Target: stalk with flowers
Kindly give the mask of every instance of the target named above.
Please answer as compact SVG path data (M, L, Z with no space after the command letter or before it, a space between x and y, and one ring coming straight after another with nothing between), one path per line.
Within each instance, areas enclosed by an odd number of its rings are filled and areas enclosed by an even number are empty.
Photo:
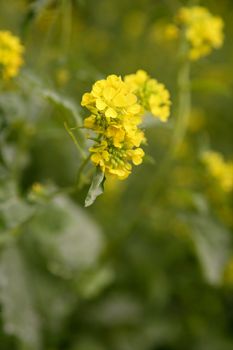
M180 51L179 49L180 67L178 78L179 100L179 107L176 128L174 132L173 144L175 152L178 149L185 135L191 110L191 89L190 74L191 64L201 58L210 54L213 49L217 49L221 47L223 43L223 22L220 17L212 15L205 7L197 6L191 7L183 7L179 9L174 19L174 23L168 27L173 27L174 37L179 40Z
M83 95L81 104L91 112L91 115L85 118L84 123L84 127L92 131L96 136L95 143L89 150L91 153L91 160L101 171L104 176L102 182L106 176L114 176L121 180L127 179L132 170L132 164L137 165L142 163L144 152L140 146L146 143L146 138L142 129L140 128L145 112L151 112L153 116L165 122L169 116L170 112L170 96L168 91L163 84L159 83L154 79L151 79L145 71L140 70L133 74L125 76L124 79L115 75L108 76L107 79L98 81L93 85L91 92ZM87 205L91 204L88 195Z

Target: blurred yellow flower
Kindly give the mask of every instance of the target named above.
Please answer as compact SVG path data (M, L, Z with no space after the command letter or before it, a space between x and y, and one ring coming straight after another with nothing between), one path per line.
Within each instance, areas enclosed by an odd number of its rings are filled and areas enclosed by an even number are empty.
M56 71L56 80L59 86L63 86L67 84L70 79L70 72L65 68L61 68Z
M152 113L155 117L159 118L163 122L167 121L170 114L170 107L171 103L170 99L170 95L168 91L163 84L160 83L156 80L151 78L146 72L142 70L137 70L136 74L126 75L124 79L127 85L131 88L132 92L138 96L139 102L142 106L144 110Z
M32 192L38 195L42 194L44 191L44 187L41 183L35 182L37 183L33 183L32 188Z
M176 17L176 22L178 26L180 26L189 45L189 58L192 60L196 60L200 58L209 54L213 49L217 49L221 47L223 43L223 28L224 24L222 19L217 16L213 16L205 7L197 6L192 7L182 7L179 11Z
M0 31L0 77L5 80L12 78L18 74L19 69L23 63L23 59L22 57L24 50L24 49L18 37L14 36L8 31Z
M233 162L230 161L228 162L225 161L220 153L210 151L203 153L202 159L206 166L209 172L219 183L221 187L224 191L229 192L233 189Z
M172 24L169 24L165 26L164 31L163 33L166 39L169 40L177 39L179 35L179 29L176 25Z

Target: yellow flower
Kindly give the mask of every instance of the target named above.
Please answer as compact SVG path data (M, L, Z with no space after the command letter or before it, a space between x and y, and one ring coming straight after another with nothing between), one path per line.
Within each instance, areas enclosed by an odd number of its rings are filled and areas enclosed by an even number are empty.
M123 115L132 114L138 114L141 109L137 102L137 98L135 94L133 94L127 84L124 83L121 78L115 75L109 75L106 80L100 80L95 83L92 88L92 92L84 94L82 100L81 105L87 108L94 114L100 113L102 117L110 120L116 118L122 118Z
M189 45L189 58L192 60L196 60L200 58L209 54L213 49L217 49L221 47L223 43L223 28L224 24L222 19L218 16L214 16L204 7L199 6L189 7L182 7L177 14L176 19L177 24L183 28L185 37Z
M136 129L138 124L141 122L141 118L140 114L142 110L140 106L137 102L137 98L128 85L115 75L110 75L107 79L98 81L94 84L90 93L84 93L81 104L89 109L93 114L84 120L84 126L95 131L95 132L100 133L111 139L113 143L116 147L120 147L129 131Z
M128 177L132 169L132 164L137 165L141 164L145 152L140 147L141 144L147 142L144 133L139 127L142 121L142 115L145 110L149 110L165 122L169 114L170 99L169 94L165 87L149 77L146 72L142 70L133 75L126 76L124 81L119 77L115 75L111 75L104 79L97 81L93 86L91 92L83 94L81 105L86 107L92 114L84 119L84 127L93 130L97 135L94 146L90 148L92 162L102 170L106 175L113 175L120 179L124 179Z
M126 83L130 85L133 91L136 91L146 83L149 77L147 73L143 70L139 70L134 74L126 75L124 79Z
M125 139L125 141L129 148L134 147L138 147L142 144L140 143L146 143L146 139L143 131L137 128L138 129L132 129L127 132Z
M104 139L98 146L94 146L89 149L90 152L93 153L91 157L92 162L96 165L100 166L103 172L105 172L105 161L106 163L109 159L109 154L107 150L108 145L106 141Z
M124 80L135 94L138 96L140 104L141 104L145 111L151 112L155 117L159 118L163 122L167 121L170 114L170 106L171 104L170 99L170 95L168 91L163 84L160 83L156 80L151 78L146 72L142 70L137 70L136 74L126 75Z
M206 166L210 174L217 180L218 180L219 184L224 191L229 192L233 189L233 162L226 162L223 158L221 154L216 152L210 151L203 153L202 159Z
M122 146L122 142L123 142L125 137L125 133L126 133L124 129L121 125L111 125L107 128L106 132L106 136L109 138L112 138L114 146L117 147L121 148Z
M18 74L19 69L23 63L23 59L22 57L24 50L23 46L22 46L18 37L14 36L8 31L0 31L0 77L1 77L5 80L12 78Z
M85 118L84 121L84 127L90 129L97 129L96 122L95 124L96 119L95 115L91 114L93 115L89 115L91 116Z
M142 163L143 155L144 157L144 152L141 148L137 148L133 150L129 150L128 153L128 154L132 159L132 161L134 165L138 165Z
M178 38L179 36L179 30L177 26L173 24L168 24L164 29L164 33L165 39L169 40L173 40Z
M140 148L132 149L130 150L124 147L120 148L116 147L112 144L108 143L106 140L102 140L101 143L94 146L89 149L92 154L91 159L96 166L100 166L101 170L107 175L105 176L111 175L116 177L122 180L127 178L131 172L132 167L131 163L137 165L141 164L144 155L144 151Z

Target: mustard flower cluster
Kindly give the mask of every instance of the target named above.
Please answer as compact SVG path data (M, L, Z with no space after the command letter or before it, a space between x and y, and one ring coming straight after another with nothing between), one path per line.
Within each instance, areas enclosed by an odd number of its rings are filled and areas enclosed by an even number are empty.
M226 162L223 158L221 154L216 152L210 151L208 151L203 154L202 158L209 172L219 183L221 187L224 191L229 192L233 189L233 162Z
M140 145L146 141L143 131L139 128L145 108L142 102L145 104L146 96L142 97L137 93L142 90L138 83L136 90L129 78L125 78L125 82L122 78L115 75L110 75L105 79L97 81L93 86L91 92L83 94L81 105L87 108L91 113L84 121L84 127L91 130L96 134L95 143L90 149L92 162L97 166L107 175L112 175L122 179L127 178L132 169L132 164L137 165L141 164L144 156L144 152ZM159 89L156 93L158 95Z
M17 75L19 70L19 69L23 63L23 59L22 57L24 50L24 49L18 37L14 36L8 31L0 31L0 78L7 80Z
M223 43L223 28L224 24L222 19L217 16L213 16L205 7L197 6L191 7L182 7L179 11L176 17L176 23L179 28L181 33L183 32L186 39L189 45L189 58L192 60L196 60L200 58L209 54L213 49L217 49L221 47Z
M134 93L138 96L139 102L145 111L151 112L154 116L158 118L164 122L168 119L170 112L170 107L171 103L170 99L170 95L168 91L163 84L160 83L156 80L151 78L146 72L142 70L138 70L135 74L126 75L124 80L131 88Z
M84 93L81 104L90 110L91 115L84 120L84 126L96 132L98 136L98 140L94 146L89 149L92 154L91 159L96 166L99 166L104 173L114 175L121 179L127 178L131 171L132 163L136 165L140 164L144 155L144 151L139 147L144 138L143 132L139 130L138 125L141 121L140 113L141 108L137 101L136 95L132 93L127 84L123 82L121 78L114 75L109 75L106 80L99 80L94 84L90 93Z

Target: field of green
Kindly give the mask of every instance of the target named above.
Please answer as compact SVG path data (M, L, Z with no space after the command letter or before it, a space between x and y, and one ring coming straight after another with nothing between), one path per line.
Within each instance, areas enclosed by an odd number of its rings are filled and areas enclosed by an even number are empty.
M233 145L233 0L228 0L0 0L0 350L233 350Z

